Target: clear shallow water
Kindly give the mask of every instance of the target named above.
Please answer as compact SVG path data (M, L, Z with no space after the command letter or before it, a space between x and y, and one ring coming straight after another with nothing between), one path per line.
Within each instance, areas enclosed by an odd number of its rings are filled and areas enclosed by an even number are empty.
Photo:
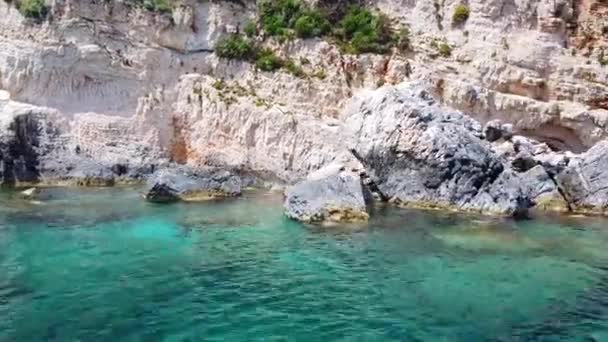
M112 189L79 191L53 188L42 203L29 203L7 193L0 194L0 341L314 341L571 341L608 340L608 225L601 219L548 219L520 222L484 220L429 212L379 208L369 224L357 226L310 227L283 218L280 200L276 195L251 194L235 200L197 204L156 205L142 202L134 190Z

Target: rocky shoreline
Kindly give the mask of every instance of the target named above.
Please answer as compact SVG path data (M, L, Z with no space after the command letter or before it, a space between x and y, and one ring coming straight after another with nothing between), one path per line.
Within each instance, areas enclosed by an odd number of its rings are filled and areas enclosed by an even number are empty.
M548 145L513 133L511 125L490 121L483 127L477 122L464 114L444 108L433 99L421 84L405 83L395 87L384 87L353 102L346 113L345 126L352 138L350 149L362 166L362 170L371 180L378 197L400 206L451 210L483 214L521 217L533 212L567 212L605 215L608 198L607 184L608 142L602 141L585 153L577 154L552 150ZM289 212L306 212L301 209L295 210L288 191L286 203ZM295 218L306 221L315 221L315 215L305 214ZM311 194L308 206L312 208L317 200ZM296 205L307 207L299 201ZM344 196L351 194L346 190Z
M353 221L366 219L370 201L390 202L395 205L509 216L524 216L536 211L606 214L605 140L608 136L608 42L606 35L608 6L605 1L526 0L507 4L486 0L428 2L424 1L293 1L292 20L278 20L288 1L172 1L161 8L127 0L107 1L60 0L35 2L41 11L25 11L21 1L0 2L0 184L13 187L46 186L109 186L138 183L150 186L149 200L168 201L231 197L251 185L286 189L286 211L289 216L304 221ZM333 22L320 31L313 25L294 25L300 19L300 24ZM467 14L454 19L458 9Z
M583 154L553 150L548 145L517 134L509 124L491 121L484 126L465 114L442 106L433 97L424 83L406 82L395 86L385 86L357 97L345 108L337 143L342 150L330 163L285 189L285 208L287 216L305 222L348 222L366 220L369 216L368 207L373 200L389 202L401 206L452 210L482 214L521 217L535 211L549 211L608 215L608 141L601 141ZM156 163L145 162L145 150L141 159L128 162L95 159L79 150L77 142L68 135L52 110L6 101L0 107L3 128L0 132L1 180L3 185L16 187L43 185L110 186L127 183L147 183L144 198L156 202L189 201L238 196L244 187L264 183L268 187L289 184L274 174L275 181L268 181L253 175L255 171L263 171L272 176L272 170L235 169L218 166L197 167L178 164L169 160L153 159Z

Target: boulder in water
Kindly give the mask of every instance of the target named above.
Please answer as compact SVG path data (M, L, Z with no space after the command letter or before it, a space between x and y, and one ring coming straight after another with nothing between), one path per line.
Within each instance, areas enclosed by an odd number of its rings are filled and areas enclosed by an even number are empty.
M533 203L522 186L520 177L502 157L493 150L491 144L483 138L481 126L476 121L461 113L438 106L422 85L405 83L395 87L383 87L362 97L351 105L346 114L347 129L354 140L351 145L353 153L362 163L384 198L401 205L428 208L446 208L502 215L516 215L526 211Z
M29 188L20 192L20 194L23 198L28 199L34 199L35 197L39 192L39 191L37 188L33 187L34 188Z
M354 222L367 220L369 216L367 212L366 202L369 198L360 178L351 174L334 174L321 178L315 178L301 182L287 189L285 203L284 203L286 215L291 218L299 221L312 223L331 222Z
M144 194L144 198L152 202L171 202L180 200L185 201L199 201L220 198L237 196L241 194L241 180L239 176L230 171L218 169L203 169L197 170L186 167L175 167L160 170L154 173L149 179L147 183L147 187Z
M384 87L366 94L354 101L345 113L347 136L354 137L350 144L353 154L363 165L381 198L400 205L413 207L450 209L496 215L518 216L527 214L533 207L535 211L555 211L608 212L608 157L608 142L601 143L581 156L551 150L548 145L523 136L512 135L512 128L497 121L488 123L484 129L469 116L440 106L429 95L422 83L405 83L394 87Z

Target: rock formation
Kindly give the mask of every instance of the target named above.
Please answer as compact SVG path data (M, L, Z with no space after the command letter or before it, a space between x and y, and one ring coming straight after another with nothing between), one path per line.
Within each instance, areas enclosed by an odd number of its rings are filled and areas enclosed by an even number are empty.
M360 178L348 175L340 175L336 174L317 180L307 180L287 189L285 196L285 206L287 216L300 221L309 222L354 222L367 220L369 216L366 207L366 199L370 199L366 194L366 189L363 185Z
M608 43L606 37L608 6L605 1L526 0L512 3L476 0L465 2L470 12L466 20L455 22L452 15L461 0L432 1L372 0L359 3L385 15L394 31L409 27L408 48L378 53L347 54L333 40L320 38L283 40L263 35L256 38L279 57L297 62L298 70L263 71L248 61L219 58L214 50L219 39L240 31L257 15L255 1L178 1L169 12L151 11L128 0L107 1L47 0L48 14L39 20L24 18L15 2L0 1L0 166L2 183L17 185L38 183L106 186L123 182L143 181L156 171L177 164L196 169L214 168L252 172L279 183L293 184L305 180L308 174L331 164L363 163L379 196L399 203L507 214L538 208L603 213L602 171L594 167L601 164L601 145L591 147L607 137L608 103ZM306 1L338 13L348 1ZM394 85L424 79L425 84L413 83Z
M530 166L520 167L521 153L506 154L490 142L498 143L514 150L511 140L497 141L504 135L493 133L488 142L488 127L483 132L480 125L469 117L442 107L431 98L425 88L418 85L405 83L396 87L384 87L355 101L346 112L345 123L353 138L352 151L363 164L384 198L399 204L419 207L446 208L504 215L516 215L526 213L528 209L538 204L553 202L552 209L562 209L556 203L563 202L556 185L545 169L530 155ZM514 137L505 135L509 140Z
M574 157L567 167L557 176L558 183L566 199L571 206L572 210L579 213L608 214L608 142L604 141L599 143L582 155Z
M200 201L218 198L231 197L237 196L241 194L241 190L242 182L240 177L231 172L226 170L206 169L191 170L185 167L174 167L160 170L159 170L149 177L147 187L144 193L144 198L152 202L172 202L180 200L185 201Z

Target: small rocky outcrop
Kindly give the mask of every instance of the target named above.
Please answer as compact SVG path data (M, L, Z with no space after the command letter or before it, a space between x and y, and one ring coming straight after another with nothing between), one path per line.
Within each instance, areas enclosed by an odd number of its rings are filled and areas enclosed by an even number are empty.
M484 136L487 141L492 142L496 141L500 139L504 139L509 140L513 135L513 126L509 124L504 124L499 120L492 120L485 125L483 130Z
M62 185L92 187L112 186L119 182L128 183L141 180L153 171L154 165L141 163L123 164L110 156L104 160L98 160L81 151L76 139L68 133L69 129L64 117L52 109L30 105L13 101L0 95L0 184L14 186L27 186L36 184L47 185Z
M333 174L322 178L306 180L291 187L286 190L284 206L288 217L299 221L312 223L333 222L355 222L367 220L369 216L367 212L366 203L368 196L360 178L352 174Z
M40 173L39 182L44 184L57 185L65 185L87 187L105 187L114 186L117 182L117 176L110 167L101 163L85 157L76 156L69 153L62 154L58 153L52 153L49 155L40 156L39 171Z
M240 177L231 171L215 169L194 170L187 167L182 166L180 167L168 168L157 171L150 177L147 183L147 187L144 193L144 198L149 201L162 203L178 201L200 201L212 199L239 196L241 193L242 182Z
M597 144L586 152L578 156L573 157L567 166L557 175L556 180L562 193L568 202L573 212L587 214L608 214L608 141L602 141Z
M53 126L48 118L52 118L55 113L48 109L12 102L8 100L0 101L0 155L0 182L5 185L26 184L37 182L40 176L38 155L46 142L44 138L49 134L53 134Z
M40 192L38 188L29 188L19 192L20 197L30 200L35 198L39 193Z

